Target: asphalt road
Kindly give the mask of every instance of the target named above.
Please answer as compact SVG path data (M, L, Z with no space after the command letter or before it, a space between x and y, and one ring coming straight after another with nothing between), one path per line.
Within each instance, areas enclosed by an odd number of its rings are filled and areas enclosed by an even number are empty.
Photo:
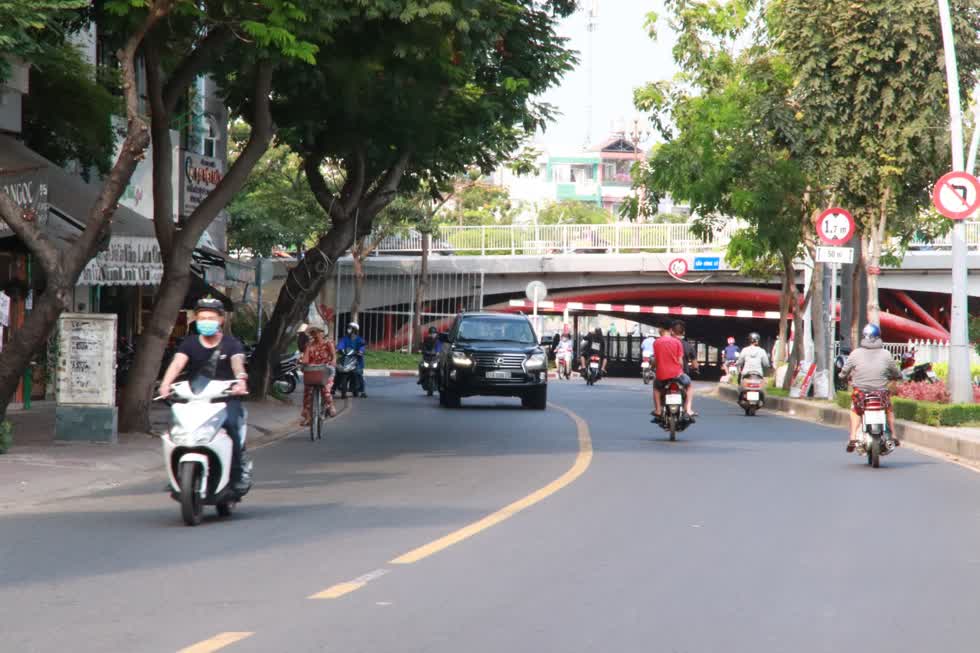
M587 429L555 407L545 412L522 411L512 400L470 399L458 411L441 409L409 380L369 379L371 396L333 424L327 440L313 444L301 435L255 452L257 485L231 520L210 518L193 530L181 524L177 505L162 492L163 480L46 505L31 512L0 515L0 651L141 652L206 651L251 652L661 652L976 651L980 636L980 474L902 448L873 471L844 453L842 432L765 413L747 419L730 403L701 399L699 422L673 444L648 422L648 393L639 383L604 382L591 390L578 381L552 383L550 399L580 415ZM390 562L475 522L479 524L409 565Z

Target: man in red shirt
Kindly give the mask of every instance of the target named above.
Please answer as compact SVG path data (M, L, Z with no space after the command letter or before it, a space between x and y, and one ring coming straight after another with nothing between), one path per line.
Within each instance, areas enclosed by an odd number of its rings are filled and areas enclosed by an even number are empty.
M682 322L678 321L672 325L670 335L663 335L654 342L654 361L656 376L653 393L655 421L659 419L662 413L660 390L664 387L665 382L676 379L686 390L686 404L685 409L688 415L692 415L693 389L690 378L684 371L685 353L684 343L679 336L683 335L685 329Z

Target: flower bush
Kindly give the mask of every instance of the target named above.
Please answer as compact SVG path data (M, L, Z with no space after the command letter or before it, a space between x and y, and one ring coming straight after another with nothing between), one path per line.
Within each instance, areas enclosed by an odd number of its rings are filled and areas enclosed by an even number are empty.
M938 403L950 403L950 395L945 383L942 380L935 383L923 382L910 382L899 384L895 396L908 399Z

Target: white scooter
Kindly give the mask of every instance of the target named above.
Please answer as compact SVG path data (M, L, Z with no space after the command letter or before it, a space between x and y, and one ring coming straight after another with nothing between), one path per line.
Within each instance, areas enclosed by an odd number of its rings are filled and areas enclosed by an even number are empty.
M233 395L232 391L235 381L218 381L200 377L188 382L174 383L171 396L157 398L169 400L172 405L172 426L162 437L164 457L171 489L171 496L180 503L183 520L189 527L200 524L203 505L215 505L219 516L229 516L234 506L250 490L251 462L242 461L243 479L248 486L244 491L236 491L230 481L233 446L230 434L224 428L227 412L225 401Z

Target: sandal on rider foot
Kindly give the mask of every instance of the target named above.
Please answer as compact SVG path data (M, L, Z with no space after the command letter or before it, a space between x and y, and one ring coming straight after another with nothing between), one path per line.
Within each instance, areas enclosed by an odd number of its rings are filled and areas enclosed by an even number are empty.
M850 440L847 444L846 450L849 454L850 453L854 452L857 446L858 442L855 440Z

